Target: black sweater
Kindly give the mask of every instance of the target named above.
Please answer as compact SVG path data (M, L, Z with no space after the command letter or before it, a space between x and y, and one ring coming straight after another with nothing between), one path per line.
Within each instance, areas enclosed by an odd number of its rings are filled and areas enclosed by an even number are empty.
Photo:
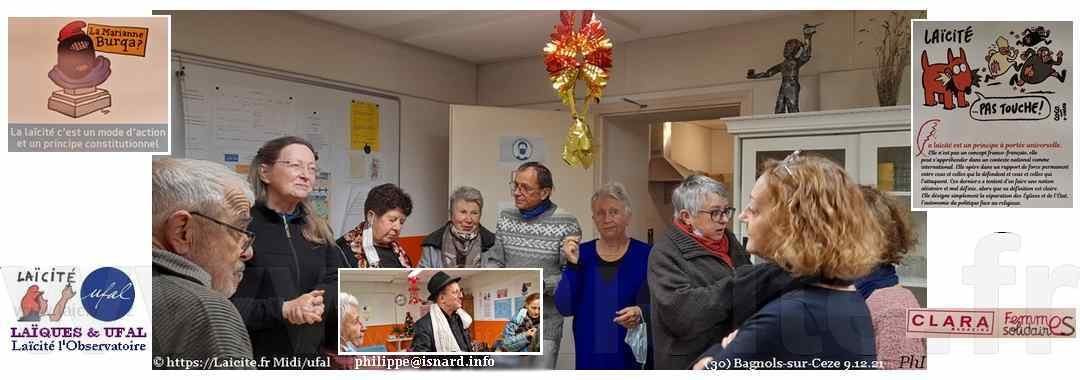
M259 201L251 210L252 221L249 228L257 236L253 246L254 256L247 262L243 279L231 300L240 312L250 335L255 357L316 354L323 341L337 342L336 306L337 290L337 268L345 266L343 256L333 244L320 245L307 241L302 234L304 210L300 206L298 215L287 219ZM325 310L322 323L308 325L292 325L282 317L282 303L316 289L323 289Z

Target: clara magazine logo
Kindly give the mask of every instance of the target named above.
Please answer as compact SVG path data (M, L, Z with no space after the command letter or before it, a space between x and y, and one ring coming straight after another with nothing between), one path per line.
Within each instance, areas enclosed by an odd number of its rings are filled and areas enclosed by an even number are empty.
M9 330L12 351L43 352L76 351L102 352L111 351L146 351L148 344L146 327L148 319L145 298L135 280L135 271L114 267L85 268L74 266L55 266L15 267L5 266L1 270L11 303L14 318Z

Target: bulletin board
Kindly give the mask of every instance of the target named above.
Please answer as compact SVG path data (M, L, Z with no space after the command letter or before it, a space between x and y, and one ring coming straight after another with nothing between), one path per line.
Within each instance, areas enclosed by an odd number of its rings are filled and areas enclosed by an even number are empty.
M304 138L313 144L319 155L319 173L311 197L316 213L327 216L337 236L363 221L363 203L370 188L383 183L400 183L400 98L349 84L271 69L261 66L222 60L193 54L174 51L172 61L175 78L172 91L172 156L209 160L221 163L234 170L246 175L253 157L262 144L277 137L292 135Z

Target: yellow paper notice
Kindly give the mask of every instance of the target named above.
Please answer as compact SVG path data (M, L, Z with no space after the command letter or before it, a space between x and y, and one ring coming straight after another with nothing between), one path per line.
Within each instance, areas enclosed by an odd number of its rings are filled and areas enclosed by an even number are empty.
M351 150L362 150L368 153L379 151L379 109L377 104L353 100L351 103L350 114L350 146Z

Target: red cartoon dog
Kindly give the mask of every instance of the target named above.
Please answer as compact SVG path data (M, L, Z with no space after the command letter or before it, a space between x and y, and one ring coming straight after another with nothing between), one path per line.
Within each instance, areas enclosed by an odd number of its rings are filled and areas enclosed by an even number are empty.
M937 96L941 95L941 101L944 105L944 109L951 110L958 106L963 108L969 106L964 94L970 94L973 81L972 73L967 61L965 52L963 48L959 49L960 57L954 57L951 48L947 50L947 62L930 64L925 49L922 53L921 59L922 73L922 82L925 98L924 106L934 106L938 104ZM953 98L957 99L954 104Z

